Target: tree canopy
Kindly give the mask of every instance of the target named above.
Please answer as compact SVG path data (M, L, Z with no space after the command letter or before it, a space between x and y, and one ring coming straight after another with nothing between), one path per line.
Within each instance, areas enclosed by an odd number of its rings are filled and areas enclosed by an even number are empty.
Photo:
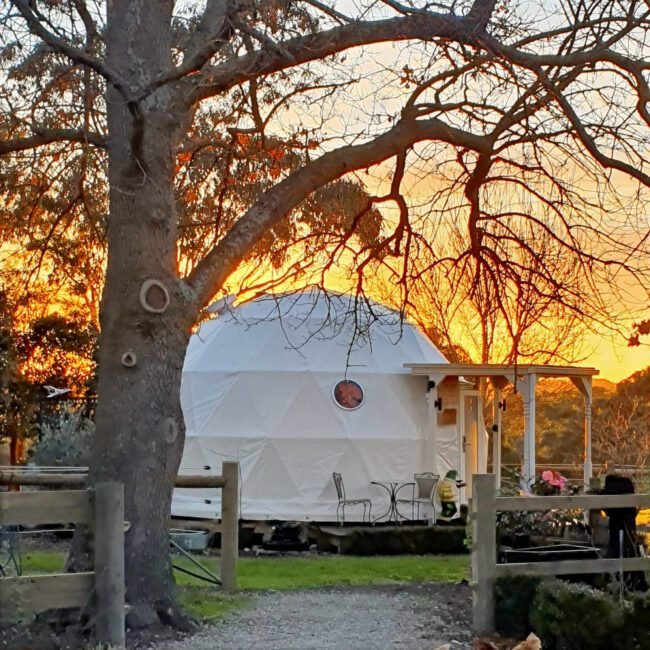
M106 63L106 23L101 2L11 3L3 20L1 121L2 183L2 241L23 246L24 266L30 277L45 271L50 283L62 283L96 313L103 279L108 218L106 88L113 86L134 112L165 91L170 110L186 116L175 146L176 257L189 285L205 304L244 260L264 260L265 273L246 275L251 287L271 282L269 264L276 283L336 264L357 275L360 290L381 266L408 304L409 292L435 268L437 284L450 273L473 292L488 292L494 309L503 313L511 336L518 337L512 306L528 293L604 320L623 304L612 276L645 284L647 246L639 205L647 180L644 132L647 128L645 64L646 4L601 1L588 6L560 1L544 9L484 2L433 9L390 1L348 10L315 2L207 3L203 12L171 2L164 15L169 30L168 69L142 72L139 87L129 88ZM330 189L326 185L355 170L371 172L369 178L354 174ZM558 262L573 269L576 279L568 282ZM406 42L390 50L377 44Z

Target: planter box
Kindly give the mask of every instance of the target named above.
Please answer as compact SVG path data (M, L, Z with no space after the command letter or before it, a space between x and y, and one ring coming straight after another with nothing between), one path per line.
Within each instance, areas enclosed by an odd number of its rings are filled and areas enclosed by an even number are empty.
M553 562L565 560L592 559L599 559L598 549L594 547L590 546L567 544L557 544L557 545L512 549L507 549L503 550L502 555L505 563L528 562Z
M590 546L569 544L557 544L555 545L534 547L518 549L501 549L500 554L503 563L528 563L557 562L565 560L588 560L601 559L597 547ZM594 586L601 574L589 574L564 575L561 579L574 583L583 583Z
M183 550L190 551L203 551L207 549L208 545L208 535L207 531L203 531L176 529L170 529L170 539L180 546Z

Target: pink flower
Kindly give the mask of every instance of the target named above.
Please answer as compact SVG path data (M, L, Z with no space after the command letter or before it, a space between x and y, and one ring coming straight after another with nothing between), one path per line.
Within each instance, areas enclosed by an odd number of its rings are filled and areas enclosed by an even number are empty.
M559 488L563 490L568 480L558 472L553 470L544 470L541 475L541 480L551 486Z
M549 484L562 489L566 484L566 478L562 476L556 471L547 471L551 476L548 480Z

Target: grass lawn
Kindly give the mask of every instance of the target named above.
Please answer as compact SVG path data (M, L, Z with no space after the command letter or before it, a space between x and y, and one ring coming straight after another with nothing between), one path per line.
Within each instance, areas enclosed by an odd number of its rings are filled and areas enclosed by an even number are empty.
M348 585L355 586L421 582L455 582L468 577L469 555L456 556L387 556L377 557L321 556L261 558L241 558L238 564L238 580L240 589L249 591L290 589ZM209 620L222 616L231 610L245 605L248 600L245 594L227 595L193 577L177 572L176 579L180 588L181 600L190 613L201 620ZM42 552L28 552L23 555L23 569L25 574L50 573L63 570L65 557L62 553ZM218 558L197 556L198 560L218 574ZM185 558L174 557L174 563L184 568L197 571Z

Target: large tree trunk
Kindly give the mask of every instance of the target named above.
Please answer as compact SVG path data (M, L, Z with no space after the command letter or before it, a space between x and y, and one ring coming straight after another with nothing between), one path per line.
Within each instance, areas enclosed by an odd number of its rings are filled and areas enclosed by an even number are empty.
M180 386L182 367L194 314L182 292L177 273L176 230L173 189L176 140L179 123L164 88L137 105L125 102L124 93L109 87L107 101L110 202L107 275L100 313L101 332L96 423L96 439L90 463L90 483L110 479L125 483L126 517L131 526L126 535L127 601L131 607L130 626L146 626L159 619L178 626L183 622L176 605L170 561L167 529L172 491L184 444L184 425L180 402ZM171 65L169 37L172 1L138 2L115 0L108 4L107 64L133 87L142 85Z
M134 311L129 309L125 291L124 299L109 290L104 303L111 316L104 319L99 380L99 402L96 417L96 440L91 461L91 483L103 480L120 480L125 486L126 518L131 524L126 536L126 560L127 600L132 609L128 622L134 627L151 624L158 619L178 625L180 621L175 600L169 555L168 523L172 490L183 448L184 430L179 394L182 365L187 340L182 323L169 316L155 323L146 318L134 322ZM132 352L138 358L133 368L124 367L120 360L124 352Z

